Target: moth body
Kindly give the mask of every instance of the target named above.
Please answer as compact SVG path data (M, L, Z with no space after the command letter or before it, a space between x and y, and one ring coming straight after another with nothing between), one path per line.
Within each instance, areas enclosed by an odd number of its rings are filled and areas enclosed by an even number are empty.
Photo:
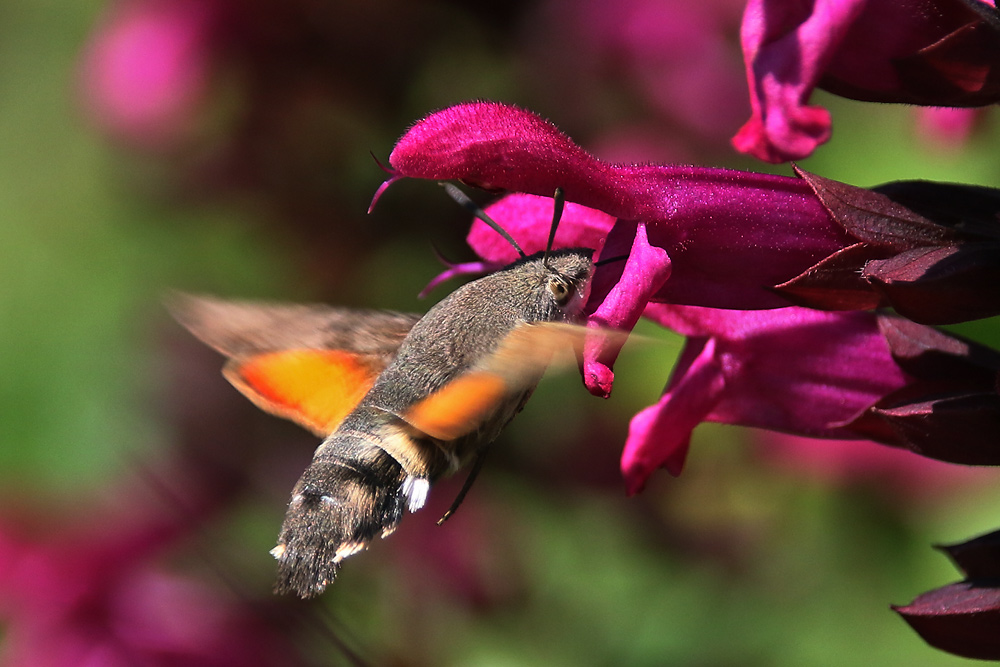
M202 340L230 358L223 374L261 408L300 423L325 438L294 488L273 554L278 560L277 592L293 592L304 598L318 595L332 582L343 559L367 547L375 537L391 534L406 512L422 508L432 483L478 457L523 407L557 349L582 345L585 329L571 324L579 320L588 295L592 264L589 249L570 249L532 255L456 290L421 317L382 311L361 311L315 306L228 302L205 298L179 296L171 306L176 318Z
M318 448L315 457L295 487L275 551L279 564L277 592L294 592L305 598L320 593L332 581L342 560L366 546L376 535L386 536L396 528L406 509L414 511L422 507L431 483L458 470L498 436L505 425L520 411L546 368L533 363L527 379L500 395L463 435L449 440L424 431L419 420L413 418L410 409L471 371L489 368L501 343L517 327L540 322L576 322L584 305L591 268L589 249L552 252L544 264L540 253L519 261L499 271L465 285L441 301L413 326L397 353L356 408Z

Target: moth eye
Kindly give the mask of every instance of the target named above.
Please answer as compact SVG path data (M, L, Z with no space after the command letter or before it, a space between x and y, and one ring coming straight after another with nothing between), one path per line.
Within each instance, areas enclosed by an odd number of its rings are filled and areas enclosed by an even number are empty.
M558 305L563 305L569 300L572 295L572 290L571 286L561 279L551 279L548 284L549 290Z

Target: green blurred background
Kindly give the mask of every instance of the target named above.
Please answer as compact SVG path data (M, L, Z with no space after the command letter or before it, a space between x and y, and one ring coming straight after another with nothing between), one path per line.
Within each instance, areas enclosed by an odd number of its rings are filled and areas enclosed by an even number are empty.
M227 36L192 126L164 147L120 136L87 109L82 58L109 9L103 3L8 0L0 9L0 482L6 512L32 516L41 527L138 477L136 471L169 459L178 436L177 405L207 385L241 411L243 401L217 373L222 361L200 350L166 315L161 302L168 289L425 311L415 294L440 270L431 243L455 260L472 259L461 241L467 222L430 182L396 184L369 217L368 200L384 177L368 153L384 159L408 124L430 111L469 98L495 98L533 108L567 130L582 145L618 158L639 141L646 159L762 169L729 150L723 139L737 130L746 101L731 99L737 122L697 137L616 76L621 58L588 71L562 72L572 17L543 20L551 8L533 3L390 2L356 3L247 3L263 25ZM442 528L433 524L462 481L441 484L432 507L407 519L397 534L348 562L335 586L308 609L375 665L950 665L965 662L928 648L888 607L961 577L930 545L963 540L1000 525L998 475L932 463L822 464L781 460L759 434L705 424L696 431L687 471L677 480L661 471L641 496L625 498L616 463L631 415L658 397L681 342L648 326L642 331L665 339L663 347L626 352L618 367L615 397L604 403L587 395L576 377L548 378L493 452L465 507ZM920 136L912 110L816 96L834 114L834 139L801 166L824 176L866 186L909 177L996 185L998 173L995 115L982 116L969 138L947 145ZM244 596L267 597L274 565L269 556L288 492L315 443L311 437L246 408L253 435L275 475L216 514L194 541L164 556L165 566L211 578L201 560L219 563ZM319 664L344 658L320 632L305 650ZM963 327L964 333L997 345L995 321ZM734 40L738 11L719 26L740 66Z

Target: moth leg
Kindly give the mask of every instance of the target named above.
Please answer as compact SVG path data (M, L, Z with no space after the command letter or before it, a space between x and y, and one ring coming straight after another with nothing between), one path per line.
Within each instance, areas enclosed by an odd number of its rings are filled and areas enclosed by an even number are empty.
M488 446L484 446L477 451L469 473L462 487L457 496L449 508L437 522L437 525L441 525L458 509L472 485L481 470L486 457Z

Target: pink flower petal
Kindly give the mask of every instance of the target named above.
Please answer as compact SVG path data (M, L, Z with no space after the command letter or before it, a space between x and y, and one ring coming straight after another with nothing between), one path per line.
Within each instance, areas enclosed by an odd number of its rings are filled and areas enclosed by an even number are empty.
M810 107L806 104L832 54L865 4L865 0L819 0L797 10L785 3L768 0L749 0L745 11L741 33L752 107L752 117L732 140L736 149L767 162L777 163L807 157L817 146L830 139L830 113L819 107Z
M435 288L446 282L455 278L467 276L479 276L497 270L504 265L491 262L469 262L450 265L448 269L434 277L417 296L421 299L426 298Z
M906 377L894 361L872 312L827 313L798 308L763 311L729 311L651 303L646 309L646 316L689 337L661 402L636 416L623 457L623 467L630 489L639 489L654 468L664 465L676 475L680 470L691 430L702 421L752 426L814 437L855 439L862 437L841 424L863 412L883 396L905 385Z
M513 193L498 200L485 208L486 213L503 227L522 247L526 255L545 250L554 206L552 197ZM594 249L599 248L615 222L615 218L601 211L571 202L566 202L558 227L553 247L558 248L580 247ZM515 261L519 256L509 243L482 221L475 220L467 237L468 244L479 256L501 265Z
M741 35L752 109L751 118L732 140L735 148L767 162L779 162L804 158L830 137L830 115L825 109L807 104L815 87L857 100L943 106L981 106L995 103L1000 96L1000 22L991 4L964 0L820 0L792 4L784 0L749 0L744 16Z
M651 296L658 292L671 274L671 260L665 251L648 243L645 224L629 225L621 223L615 228L633 229L633 245L619 277L605 295L592 293L589 306L594 308L587 320L591 326L629 331L634 327ZM597 337L587 343L584 353L584 380L589 392L606 398L610 393L614 376L612 367L620 349L620 343Z
M691 433L721 398L726 387L725 377L720 366L713 339L703 338L689 343L678 363L675 380L657 403L639 412L631 421L627 440L622 453L621 466L629 495L641 492L650 475L658 468L663 467L674 476L681 474L689 446Z

